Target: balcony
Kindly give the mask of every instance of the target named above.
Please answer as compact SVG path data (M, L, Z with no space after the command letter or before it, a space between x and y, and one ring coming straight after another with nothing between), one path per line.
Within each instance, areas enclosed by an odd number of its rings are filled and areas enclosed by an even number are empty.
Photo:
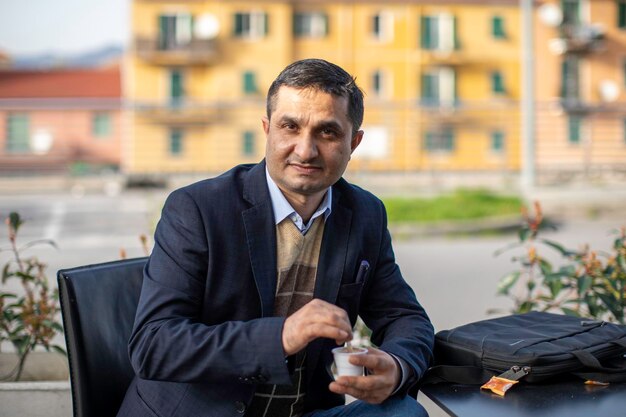
M560 27L560 37L555 39L550 40L550 48L558 54L582 54L592 52L602 48L605 34L604 29L600 26L596 25L574 24L565 24Z
M154 37L144 37L138 36L135 40L135 50L138 57L153 64L160 65L207 65L217 58L217 46L214 39L205 39L193 38L183 44L175 44L161 45L158 38Z
M204 125L212 123L221 118L222 113L221 109L222 107L214 103L210 103L206 102L202 103L188 100L182 100L178 102L167 103L159 102L137 102L132 107L137 115L149 120L152 123L161 124L171 126L179 126Z

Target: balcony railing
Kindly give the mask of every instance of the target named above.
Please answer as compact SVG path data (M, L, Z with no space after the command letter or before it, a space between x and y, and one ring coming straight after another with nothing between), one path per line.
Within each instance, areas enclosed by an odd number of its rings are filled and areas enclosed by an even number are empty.
M221 106L208 103L200 103L187 99L179 99L179 100L168 102L136 102L131 107L136 114L151 120L156 123L171 125L203 125L212 123L221 118L222 110Z
M560 27L560 37L550 40L551 48L560 54L571 53L589 53L602 47L604 39L604 29L596 25L574 24L567 24Z
M138 57L145 60L158 65L203 65L208 64L217 57L217 49L215 40L193 38L188 42L183 44L165 45L161 45L158 38L154 37L142 37L140 36L135 38L135 50Z

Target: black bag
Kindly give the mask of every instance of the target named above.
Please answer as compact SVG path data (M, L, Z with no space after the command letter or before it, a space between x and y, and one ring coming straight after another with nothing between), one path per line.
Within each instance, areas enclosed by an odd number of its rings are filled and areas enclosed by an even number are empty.
M626 352L626 326L570 316L539 312L530 312L471 323L453 329L437 332L435 339L435 364L427 373L422 383L452 382L466 384L483 384L496 375L513 381L538 382L559 377L569 377L573 374L581 378L601 382L626 382L626 363L624 359Z

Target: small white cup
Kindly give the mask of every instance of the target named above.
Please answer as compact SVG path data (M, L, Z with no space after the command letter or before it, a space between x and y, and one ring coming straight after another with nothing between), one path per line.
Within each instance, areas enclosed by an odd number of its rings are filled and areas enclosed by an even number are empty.
M353 355L361 355L367 353L367 349L363 348L352 348L353 352L347 352L347 347L337 347L332 350L334 358L335 369L334 369L336 376L362 376L364 372L363 366L354 365L349 362L349 357Z

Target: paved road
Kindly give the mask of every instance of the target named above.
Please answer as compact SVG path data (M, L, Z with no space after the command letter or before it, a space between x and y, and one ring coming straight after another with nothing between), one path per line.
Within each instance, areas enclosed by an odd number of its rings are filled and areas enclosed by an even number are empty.
M151 238L166 192L153 191L149 192L124 192L117 195L91 194L75 196L58 193L14 196L0 195L0 216L4 217L11 211L19 211L26 221L20 236L22 243L35 239L48 238L57 242L59 248L41 247L30 251L48 263L51 280L58 269L119 259L121 250L125 251L128 257L144 256L139 237L143 233ZM407 280L429 312L436 327L442 329L484 317L488 308L508 308L510 304L507 299L494 296L497 281L514 267L510 258L518 252L512 251L498 257L493 255L496 250L515 240L514 234L505 236L448 238L442 237L416 237L394 242L398 262ZM611 241L608 231L626 223L626 217L613 215L607 218L566 218L557 232L551 232L547 237L561 241L574 249L588 242L593 248L608 249ZM6 247L7 232L4 226L0 231L0 247ZM0 264L10 255L3 252L0 256Z

